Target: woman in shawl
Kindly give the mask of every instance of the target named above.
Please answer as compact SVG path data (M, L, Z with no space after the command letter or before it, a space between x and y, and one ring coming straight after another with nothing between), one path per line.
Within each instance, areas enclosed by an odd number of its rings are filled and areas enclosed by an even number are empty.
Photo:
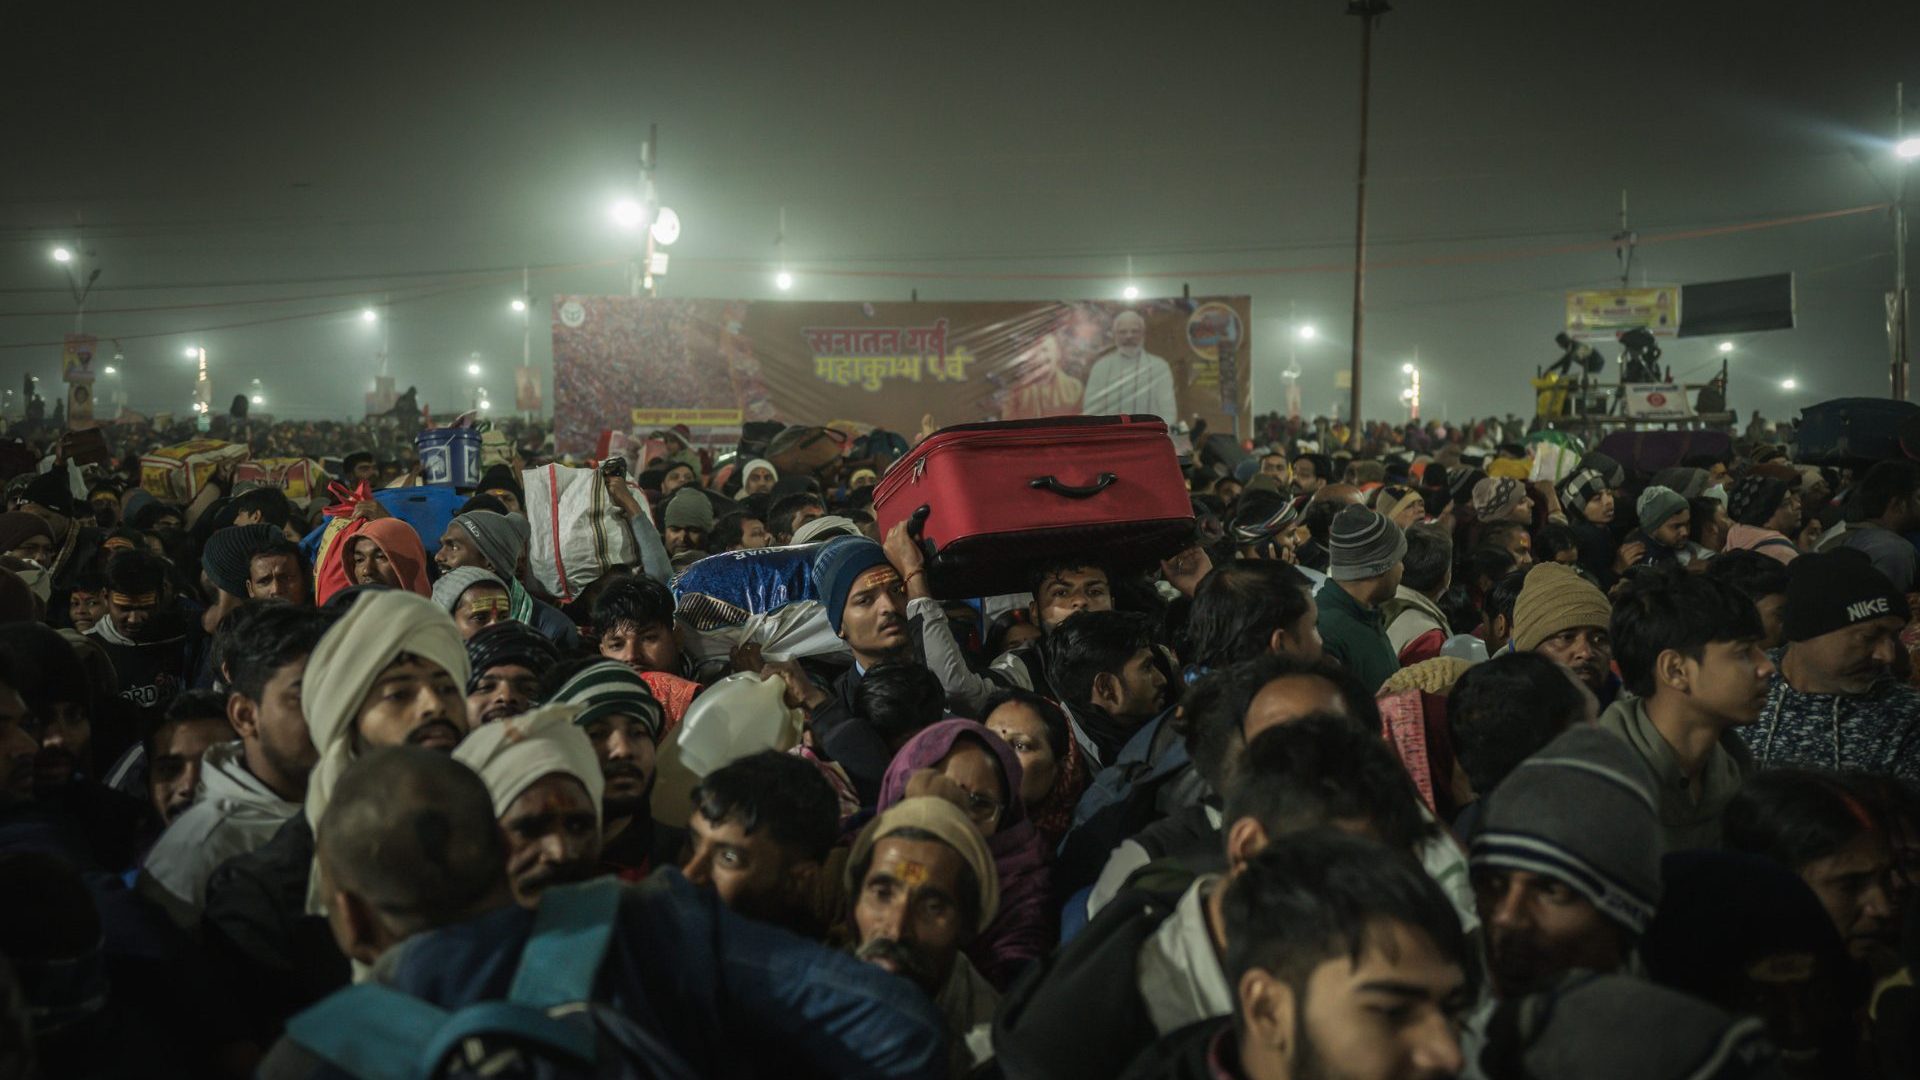
M976 969L1003 993L1027 963L1042 956L1057 937L1048 908L1049 871L1043 845L1020 796L1023 774L1015 750L987 728L971 720L948 719L919 732L899 750L885 774L877 807L881 813L906 797L909 779L924 769L939 772L966 792L968 815L986 839L1000 877L1001 903L999 913L967 950Z
M1066 715L1059 705L1028 690L1007 689L989 699L982 713L982 724L1006 741L1018 757L1022 770L1022 797L1030 820L1041 837L1044 850L1054 852L1071 825L1074 809L1086 786L1087 774L1077 743L1071 736Z

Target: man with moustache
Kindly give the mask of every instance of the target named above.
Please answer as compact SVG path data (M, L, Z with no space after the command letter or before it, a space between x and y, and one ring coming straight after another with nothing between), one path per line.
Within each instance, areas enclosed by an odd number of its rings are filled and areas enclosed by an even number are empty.
M471 673L466 685L467 715L474 728L529 711L538 699L541 681L561 657L553 642L532 627L510 621L485 626L466 641L466 652Z
M490 571L507 584L509 592L509 618L538 629L563 649L571 649L579 643L578 628L558 609L533 596L521 582L527 562L527 549L531 538L530 525L518 515L475 510L455 516L444 532L434 558L442 573L466 566Z
M685 832L659 824L651 816L651 800L656 774L656 755L664 727L664 711L641 676L625 664L609 660L589 659L564 663L549 673L544 685L552 689L543 695L547 705L567 705L580 709L571 722L585 734L598 761L601 775L599 870L628 881L642 881L656 866L676 864Z
M1570 568L1557 563L1540 564L1528 571L1514 606L1512 650L1519 652L1537 652L1571 669L1596 697L1603 709L1611 704L1620 691L1620 680L1611 674L1613 654L1609 629L1613 611L1604 593Z
M1825 553L1801 555L1790 564L1782 624L1787 644L1771 654L1777 666L1758 723L1741 731L1760 767L1793 766L1876 773L1896 777L1909 784L1920 781L1920 692L1893 675L1893 664L1903 646L1898 638L1909 616L1905 595L1857 549L1842 549Z
M924 795L904 799L873 820L858 836L847 861L846 882L852 900L858 957L911 981L932 1000L948 1032L950 1076L964 1076L992 1059L991 1024L999 996L964 954L968 944L997 915L1000 890L995 861L977 827L957 805L940 796Z
M792 662L769 665L786 679L790 701L808 710L818 749L844 768L865 806L876 803L881 780L894 754L883 737L860 718L854 696L868 669L885 662L918 662L909 628L907 584L878 542L856 535L829 540L815 557L812 576L832 630L847 643L855 661L828 690L817 686Z
M203 928L210 954L233 973L236 999L251 1011L241 1019L262 1032L275 1030L291 1015L347 982L348 964L331 937L313 885L314 831L339 780L362 754L381 747L414 746L450 753L469 729L464 689L470 669L466 649L450 616L426 597L397 589L361 593L314 647L304 674L301 708L318 759L308 779L302 813L289 820L263 847L222 864L208 882Z
M486 784L506 845L506 872L515 901L523 907L537 907L546 889L599 877L601 804L603 780L593 745L574 723L576 706L552 705L478 728L455 749L454 758L473 769Z

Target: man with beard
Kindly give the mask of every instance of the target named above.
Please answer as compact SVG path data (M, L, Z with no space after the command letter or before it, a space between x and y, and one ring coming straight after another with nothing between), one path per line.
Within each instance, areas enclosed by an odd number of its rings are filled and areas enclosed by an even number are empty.
M714 526L714 515L712 503L696 485L682 488L668 499L663 514L663 537L670 557L690 552L705 552L707 536Z
M1225 929L1222 900L1259 852L1283 836L1328 827L1366 836L1398 855L1415 874L1421 872L1413 853L1435 833L1406 771L1376 733L1348 716L1319 712L1271 727L1253 739L1228 783L1221 823L1212 852L1173 864L1121 891L1088 926L1010 991L996 1020L994 1041L1007 1075L1059 1078L1116 1075L1152 1042L1197 1022L1233 1015L1237 987L1230 982L1222 960L1238 946Z
M1298 454L1292 464L1293 478L1291 487L1294 494L1311 497L1315 495L1332 480L1333 472L1332 464L1325 455L1314 453Z
M706 776L692 794L689 853L681 871L693 884L711 886L731 910L818 939L825 933L811 901L838 833L837 795L815 765L795 755L767 750L733 761Z
M967 945L998 913L1000 889L995 861L978 829L958 806L942 797L922 796L903 799L871 822L856 839L848 860L845 883L852 898L858 957L909 980L930 998L944 1020L948 1035L950 1076L963 1077L993 1059L991 1024L999 996L964 954Z
M0 655L14 674L10 684L24 700L27 709L22 725L37 747L29 773L37 802L74 825L101 866L116 871L133 865L142 836L150 826L151 808L135 794L146 791L139 783L123 793L103 783L100 762L109 762L128 745L138 746L137 736L127 731L113 731L102 719L97 687L77 649L60 633L38 623L19 622L0 625Z
M1612 675L1611 606L1602 592L1569 567L1556 563L1540 564L1528 571L1513 608L1513 651L1539 653L1571 669L1594 694L1603 709L1612 704L1620 689L1619 680Z
M469 729L463 690L470 670L466 650L450 617L426 597L398 590L374 590L358 595L347 612L327 629L308 660L301 692L302 711L317 760L306 785L303 812L289 820L263 847L223 863L209 879L203 928L210 951L233 972L237 999L254 1009L248 1020L261 1031L275 1031L289 1015L347 982L347 964L328 932L313 881L314 823L322 817L335 785L364 752L383 747L416 746L449 753Z
M1894 676L1892 667L1903 646L1898 638L1909 616L1907 600L1861 551L1844 549L1799 557L1789 565L1783 627L1787 645L1771 654L1777 665L1759 723L1742 732L1762 768L1785 765L1868 772L1896 777L1909 784L1920 780L1920 691Z
M592 744L574 724L574 706L553 705L475 729L454 752L454 758L476 771L486 785L506 843L506 870L515 901L524 907L536 907L547 888L597 877L601 835L602 772Z
M238 740L210 747L203 759L204 795L168 827L147 857L138 883L139 891L162 906L183 927L197 926L205 903L208 879L221 863L259 848L300 811L308 776L317 758L301 710L301 694L308 657L333 619L332 613L281 605L247 607L229 630L232 641L223 644L227 681L233 690L224 699L225 717Z
M1613 611L1611 634L1627 692L1599 718L1599 725L1626 740L1654 776L1664 844L1669 851L1719 847L1723 811L1753 770L1752 755L1736 732L1757 720L1775 667L1761 650L1762 626L1752 603L1730 585L1675 569L1634 581Z
M249 557L245 593L251 599L278 599L294 605L311 605L311 574L298 545L277 537L253 551Z
M505 622L484 627L465 642L471 674L466 686L467 714L473 728L529 711L537 700L541 679L561 658L553 643L534 629L518 622Z
M1173 376L1166 360L1144 350L1146 323L1144 317L1133 311L1123 311L1114 317L1111 330L1114 349L1093 364L1087 377L1080 411L1085 415L1149 415L1157 417L1170 425L1179 419Z
M599 870L629 881L643 880L656 866L676 864L684 832L657 824L652 818L650 805L656 773L656 753L664 725L664 711L639 674L619 662L587 659L559 664L544 679L546 704L579 707L573 723L584 732L598 760L602 779Z
M108 655L119 683L112 691L155 718L178 693L189 686L201 663L204 638L175 604L165 561L145 551L133 550L116 554L107 564L105 574L109 616L96 624L90 635Z
M863 537L845 536L828 541L815 556L812 576L832 630L849 645L854 662L827 691L814 683L792 662L770 665L787 681L789 702L808 710L817 748L846 771L866 806L877 800L880 781L894 753L881 736L861 720L855 694L868 669L884 662L916 662L907 616L907 585L880 544Z
M1613 733L1585 725L1572 727L1513 770L1487 798L1482 827L1470 845L1471 878L1485 934L1492 995L1504 1000L1548 989L1572 968L1611 972L1626 966L1632 949L1652 917L1660 898L1662 844L1650 772L1629 746Z
M162 827L169 826L193 804L201 775L203 757L211 747L231 741L234 733L225 713L226 695L215 691L189 691L173 699L162 721L151 730L144 744L150 802Z
M1139 1057L1125 1074L1128 1080L1203 1076L1211 1080L1410 1080L1452 1077L1465 1066L1456 1022L1469 1000L1469 947L1452 908L1437 885L1398 853L1366 840L1323 828L1275 839L1223 891L1220 909L1227 943L1221 962L1233 1000L1232 1019L1205 1020L1167 1037Z
M572 650L579 642L578 628L558 609L533 596L521 582L527 562L530 527L522 517L475 510L455 516L443 534L434 559L443 574L461 567L473 567L491 572L507 585L509 602L508 617L536 628L565 650Z

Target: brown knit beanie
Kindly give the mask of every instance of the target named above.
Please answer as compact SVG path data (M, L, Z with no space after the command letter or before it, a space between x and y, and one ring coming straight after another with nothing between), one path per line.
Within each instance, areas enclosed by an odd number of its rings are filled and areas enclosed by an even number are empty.
M1606 627L1610 624L1611 606L1603 593L1568 567L1555 563L1536 564L1528 573L1514 607L1514 646L1517 651L1532 651L1545 639L1565 630L1583 627Z

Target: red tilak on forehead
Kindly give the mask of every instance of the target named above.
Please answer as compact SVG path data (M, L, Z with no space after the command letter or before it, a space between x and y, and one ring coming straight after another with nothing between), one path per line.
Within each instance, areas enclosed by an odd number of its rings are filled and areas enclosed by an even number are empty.
M890 566L878 566L863 572L854 584L853 589L859 589L865 587L871 587L888 583L899 578L898 571Z

